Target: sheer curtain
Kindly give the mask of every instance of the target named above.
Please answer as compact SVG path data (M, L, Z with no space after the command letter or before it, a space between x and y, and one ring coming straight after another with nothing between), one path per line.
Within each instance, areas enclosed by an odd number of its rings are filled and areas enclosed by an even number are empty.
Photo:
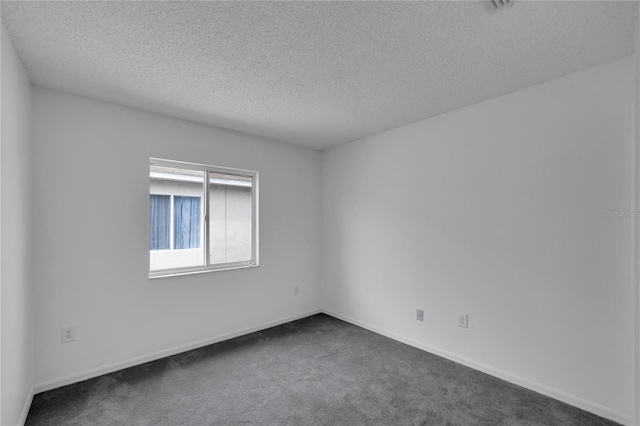
M174 196L174 249L200 248L200 197L178 196Z
M166 195L156 195L152 194L150 197L150 210L149 233L149 249L154 250L169 249L170 241L169 242L170 214L170 196Z

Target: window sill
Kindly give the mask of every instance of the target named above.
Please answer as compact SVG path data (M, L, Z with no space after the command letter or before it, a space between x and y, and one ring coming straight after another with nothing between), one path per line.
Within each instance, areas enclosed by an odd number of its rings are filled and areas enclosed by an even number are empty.
M184 270L168 271L149 272L149 278L150 280L162 278L192 275L222 271L236 270L238 269L255 268L261 266L258 264L252 264L250 265L243 265L229 266L217 268L205 268L186 271Z

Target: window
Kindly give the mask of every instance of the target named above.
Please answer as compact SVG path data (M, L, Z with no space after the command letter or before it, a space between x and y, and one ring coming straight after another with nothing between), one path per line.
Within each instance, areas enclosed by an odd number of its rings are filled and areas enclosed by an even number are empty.
M151 158L150 165L149 233L150 278L254 266L258 266L257 237L257 172L156 159Z

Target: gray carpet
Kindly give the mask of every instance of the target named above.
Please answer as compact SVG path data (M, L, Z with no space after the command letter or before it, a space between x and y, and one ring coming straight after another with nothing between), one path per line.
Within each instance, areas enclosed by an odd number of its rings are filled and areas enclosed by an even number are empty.
M120 371L36 395L25 425L169 425L433 425L615 425L615 423L544 396L325 315L317 315L301 320Z

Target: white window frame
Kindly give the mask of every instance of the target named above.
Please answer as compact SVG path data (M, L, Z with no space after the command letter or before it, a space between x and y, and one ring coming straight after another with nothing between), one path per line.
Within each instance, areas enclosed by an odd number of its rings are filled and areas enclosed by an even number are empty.
M203 246L203 265L199 266L154 270L150 270L150 263L148 267L150 279L156 278L176 276L254 267L259 266L259 243L258 172L254 171L207 165L202 164L154 158L149 160L150 166L156 166L200 171L204 171L203 193L201 197L201 216L203 235L201 239ZM230 174L252 178L252 188L251 195L252 209L251 240L251 259L247 261L219 263L214 264L210 263L209 202L210 173ZM170 230L170 246L173 247L173 237ZM173 215L173 204L170 208Z

